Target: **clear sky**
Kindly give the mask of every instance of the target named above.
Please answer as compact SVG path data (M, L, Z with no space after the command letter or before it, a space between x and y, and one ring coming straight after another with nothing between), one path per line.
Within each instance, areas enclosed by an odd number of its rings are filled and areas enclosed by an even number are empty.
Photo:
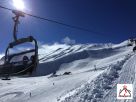
M136 34L136 1L134 0L81 0L24 0L27 10L24 11L30 13L43 17L44 17L61 22L72 25L81 27L92 30L93 31L100 32L100 34L98 33L92 33L79 30L70 28L60 25L56 24L46 21L39 20L28 16L24 18L20 19L20 23L18 33L18 37L23 37L31 35L35 37L38 41L46 43L51 44L55 42L60 42L66 37L73 39L78 43L104 43L109 42L118 43L129 38L130 37L134 37ZM12 19L13 15L11 12L1 9L0 10L0 52L3 52L7 46L9 42L13 41L12 33L13 27L13 23ZM11 8L13 8L11 0L0 0L0 5L5 6Z

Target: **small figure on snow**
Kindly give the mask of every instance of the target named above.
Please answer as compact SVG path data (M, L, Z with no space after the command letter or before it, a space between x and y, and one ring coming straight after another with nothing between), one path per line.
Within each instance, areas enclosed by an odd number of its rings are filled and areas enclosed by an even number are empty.
M97 69L95 64L94 67L95 72Z
M32 96L31 91L29 95L30 95L30 98Z
M56 83L53 83L53 87L55 84Z

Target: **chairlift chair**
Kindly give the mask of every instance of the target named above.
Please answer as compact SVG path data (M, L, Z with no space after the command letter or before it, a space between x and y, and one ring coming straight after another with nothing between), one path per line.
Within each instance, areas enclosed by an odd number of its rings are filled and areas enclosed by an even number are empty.
M21 75L29 73L32 74L33 71L35 71L38 63L38 47L36 39L35 39L31 36L30 36L26 38L22 38L10 43L6 50L5 54L5 58L4 63L3 65L0 65L0 69L2 69L2 76L6 76L5 79L8 79L8 76ZM24 51L14 54L10 55L9 53L9 49L11 49L18 45L26 43L30 42L29 43L35 42L34 43L34 49L32 49ZM29 55L30 59L30 62L29 62L25 64L24 65L24 61L27 61L24 58L25 57L29 57L26 55L31 53L35 53L32 55L31 54L31 58ZM24 56L22 59L22 61L17 60L13 62L12 60L15 56L16 57L19 56Z
M4 62L1 66L0 64L0 74L6 78L3 80L9 80L9 76L11 76L12 74L12 76L16 75L25 74L29 72L31 75L33 71L37 69L36 68L38 63L38 47L36 39L35 39L31 36L30 36L26 38L22 38L18 39L17 36L17 31L19 22L19 18L21 17L25 17L25 13L21 12L22 11L12 10L13 14L15 14L15 17L13 17L14 25L13 34L14 42L11 42L7 48L5 53ZM18 45L26 43L30 42L29 43L35 42L34 43L34 49L32 49L20 52L20 53L13 54L9 54L9 49L11 49ZM22 60L20 62L17 58L17 60L13 62L12 60L16 57L18 57L19 56L23 56ZM28 58L27 54L31 54L29 53L35 53L30 57L32 58ZM28 60L31 59L31 61Z

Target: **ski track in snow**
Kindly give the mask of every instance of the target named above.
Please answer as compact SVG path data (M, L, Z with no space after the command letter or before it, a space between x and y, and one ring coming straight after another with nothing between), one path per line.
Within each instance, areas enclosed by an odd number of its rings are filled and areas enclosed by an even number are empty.
M96 80L89 82L78 88L74 90L73 90L72 94L70 93L66 95L61 97L59 101L60 102L99 102L97 101L101 102L105 100L102 100L107 97L105 97L104 97L107 92L108 92L109 95L108 89L111 87L114 87L112 86L114 85L110 86L111 82L112 84L116 84L112 82L117 78L113 78L115 77L117 72L116 71L120 70L122 66L129 57L129 56L125 58L123 58L125 59L120 62L117 62L117 65L113 66L112 66L106 71L97 78L96 79ZM111 98L107 98L110 100L106 100L105 102L113 102L115 101L111 100ZM111 95L114 96L117 94L115 93L113 94ZM118 70L113 70L116 69ZM108 84L109 82L109 86ZM110 96L106 96L108 97Z
M92 83L88 83L84 85L85 86L74 90L72 96L71 93L67 94L67 95L62 97L60 102L136 102L136 96L135 92L136 84L135 86L136 81L135 77L136 71L135 73L136 61L135 63L136 59L136 55L133 56L129 59L129 57L124 60L123 65L121 69L122 70L118 72L119 74L119 78L118 78L114 81L113 81L112 85L112 89L109 89L109 91L107 91L107 94L105 89L104 92L100 84L100 87L99 85L100 83L98 82L93 86L92 81ZM133 84L134 88L134 99L132 100L118 100L117 97L117 89L116 85L119 84ZM92 89L91 88L95 87L95 86L96 84L96 88ZM92 92L94 92L93 89L94 91L95 89L95 93ZM129 60L127 60L128 58ZM119 65L118 67L120 67ZM99 77L98 80L99 81ZM101 78L101 75L100 76ZM103 94L105 95L102 95Z
M136 61L135 63L136 59L136 55L135 55L127 61L124 65L122 71L121 71L119 79L118 78L117 82L115 82L115 86L113 88L103 100L103 102L129 102L130 101L131 102L133 100L117 100L117 86L116 85L119 84L133 84L134 87L136 85L134 83L136 79L135 78L135 72L136 68L135 70ZM136 102L136 101L134 97L133 101L134 102ZM136 94L134 94L134 96L135 98Z
M133 70L134 68L133 72L134 74L132 82L133 82L133 100L129 100L129 102L136 102L136 57L133 62ZM136 55L135 54L135 56L136 56Z

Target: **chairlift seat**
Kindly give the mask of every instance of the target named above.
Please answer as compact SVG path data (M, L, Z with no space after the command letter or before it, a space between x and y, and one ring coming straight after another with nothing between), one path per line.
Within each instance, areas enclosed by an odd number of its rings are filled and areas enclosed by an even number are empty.
M4 64L2 65L0 65L0 69L2 69L2 70L1 74L3 75L7 75L7 74L11 75L15 75L26 74L27 72L31 72L35 69L36 69L38 62L38 48L37 41L31 36L30 36L26 38L22 38L10 43L7 49L6 48L5 57ZM11 55L7 52L9 52L9 49L13 48L18 45L25 43L26 43L28 42L32 43L33 41L34 43L35 48L34 49L26 50L28 51L23 51L19 53L16 53ZM14 62L12 62L12 59L17 56L21 56L29 54L29 53L33 53L33 54L35 57L35 63L30 63L30 61L27 65L23 65L23 63L22 62L18 60ZM22 60L23 62L23 59Z

